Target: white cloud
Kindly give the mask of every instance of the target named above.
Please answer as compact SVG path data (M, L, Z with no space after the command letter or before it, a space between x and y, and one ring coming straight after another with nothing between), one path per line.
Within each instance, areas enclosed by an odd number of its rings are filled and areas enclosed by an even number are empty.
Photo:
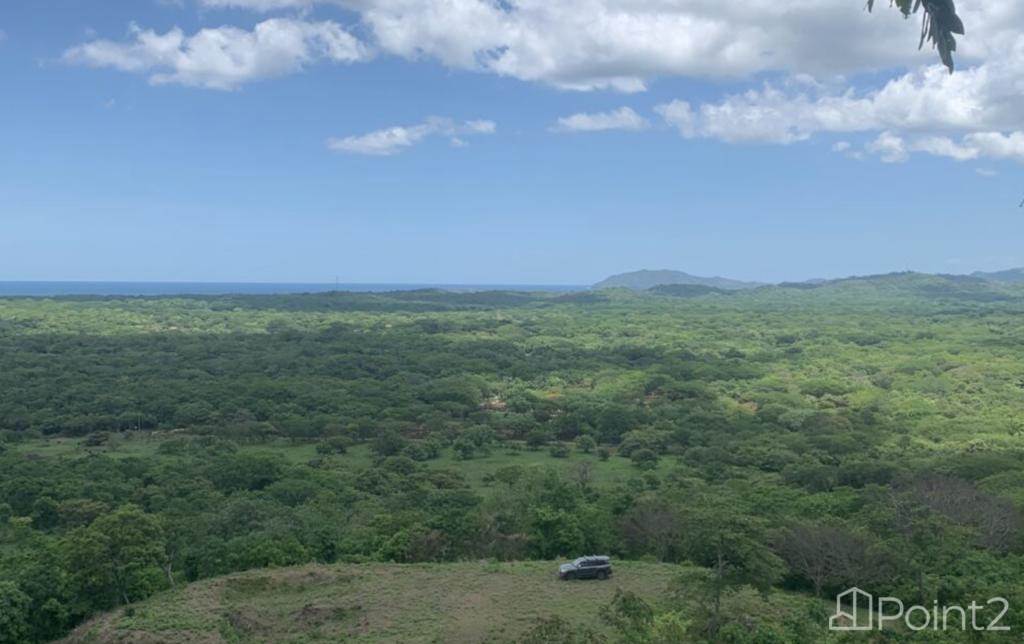
M495 134L497 127L495 122L487 120L474 120L466 122L461 128L455 128L465 134Z
M849 141L839 141L832 145L832 151L839 153L845 152L851 149L852 145Z
M493 121L477 120L458 124L448 118L431 118L423 123L411 126L397 126L375 131L362 135L328 139L327 147L333 151L376 156L390 156L416 145L431 136L437 135L450 137L450 141L454 147L466 147L466 142L461 137L465 136L491 134L496 131L496 125Z
M202 5L213 8L238 8L249 9L261 12L266 12L283 9L304 8L312 6L318 0L201 0Z
M63 54L66 62L97 67L108 67L128 72L150 73L150 81L154 84L172 83L213 89L230 90L252 81L292 73L317 60L351 63L369 58L368 49L336 22L307 22L293 19L275 18L259 23L251 32L229 26L202 30L191 36L186 36L181 29L175 28L162 34L132 26L132 41L125 43L99 39L70 49Z
M302 10L318 3L336 5L357 15L374 46L387 53L411 59L429 58L453 68L487 72L574 89L610 88L628 92L643 90L651 80L665 75L731 79L771 71L818 78L936 60L934 51L916 51L917 20L902 20L896 11L881 10L869 15L858 0L610 0L332 0L200 0L204 6L246 8L261 12ZM1006 51L1024 23L1024 4L1016 0L987 0L959 8L971 33L960 41L958 56L962 62L982 61Z
M886 163L900 163L906 161L909 156L905 142L902 138L891 132L887 131L882 133L874 140L866 145L866 149L868 152L879 156L882 161Z
M964 137L964 143L968 148L978 150L978 155L1000 159L1009 159L1024 160L1024 132L1017 131L1007 135L997 132L980 132L971 134Z
M987 168L976 168L975 172L980 176L989 178L997 176L998 172L994 170Z
M676 100L670 103L657 106L654 108L656 113L660 114L667 123L677 129L681 135L687 138L693 138L697 133L697 117L688 101Z
M934 61L934 51L916 51L917 21L902 20L894 10L868 14L857 0L732 0L498 0L319 0L357 13L378 47L389 53L412 59L431 58L453 68L483 71L574 89L610 88L626 92L643 90L652 79L662 76L689 76L719 78L747 77L764 71L826 75L892 67L895 62ZM984 57L988 47L997 46L996 34L1008 31L1014 20L1024 18L1015 0L991 0L961 11L972 32L987 35L985 45L962 44L960 55L965 59ZM258 11L303 8L318 0L202 0L206 6L247 7Z
M638 131L646 128L650 125L647 120L628 107L623 107L614 111L595 113L578 113L567 117L559 118L557 123L552 129L559 132L592 132L614 130Z
M846 91L835 92L826 87L791 83L781 88L771 85L693 107L681 100L659 106L656 110L686 138L712 138L734 143L745 142L788 144L808 139L819 133L890 133L879 138L892 144L892 135L909 141L900 154L889 148L882 158L901 161L911 151L964 160L986 157L1024 160L1024 132L1019 131L1024 121L1024 35L1019 33L1011 45L996 58L950 76L940 65L930 65L894 78L878 89L864 92Z
M1024 163L1024 132L1017 132L1007 135L997 132L982 132L969 134L956 141L947 137L933 136L919 137L909 142L891 132L884 132L873 142L866 146L867 151L879 155L883 161L892 163L907 161L911 152L919 152L946 157L959 161L967 161L982 158L1017 160ZM992 177L984 171L978 170L979 174Z
M919 20L903 20L882 2L874 15L863 11L863 0L389 0L199 0L207 8L239 8L304 16L316 4L332 5L357 17L366 46L333 22L311 23L292 18L267 20L250 32L227 26L186 36L177 29L162 35L137 29L129 43L92 42L67 52L68 60L151 74L152 81L230 89L254 79L290 73L319 60L352 61L366 59L369 50L413 60L432 60L453 69L493 74L575 90L643 91L656 78L678 76L735 82L767 72L790 80L702 103L679 100L659 106L655 111L686 138L712 138L724 141L793 144L823 133L892 141L884 133L903 142L903 154L934 154L957 159L1020 159L1019 134L1024 128L1024 1L1008 0L963 3L958 7L969 33L958 41L957 60L961 70L951 76L938 64L934 50L916 51ZM909 68L890 80L867 88L851 88L842 75ZM563 129L601 128L601 115L578 114L559 121ZM841 152L855 157L862 152L851 148ZM890 149L884 158L901 158Z
M955 159L961 161L976 159L980 154L980 150L975 147L971 147L960 144L947 137L933 136L927 136L917 140L911 145L914 151L924 152L938 156L943 156Z

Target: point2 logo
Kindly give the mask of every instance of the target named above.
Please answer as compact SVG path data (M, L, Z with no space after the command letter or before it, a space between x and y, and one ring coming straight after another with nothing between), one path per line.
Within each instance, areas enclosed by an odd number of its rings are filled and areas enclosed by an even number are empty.
M876 600L871 594L858 588L851 588L836 596L836 612L829 620L829 630L850 632L881 630L900 621L909 629L917 632L926 630L941 631L949 630L1006 632L1011 630L1009 626L999 625L1011 607L1005 598L995 596L983 604L973 601L966 607L956 605L942 606L936 601L930 608L922 605L906 606L902 600L894 597L881 597Z

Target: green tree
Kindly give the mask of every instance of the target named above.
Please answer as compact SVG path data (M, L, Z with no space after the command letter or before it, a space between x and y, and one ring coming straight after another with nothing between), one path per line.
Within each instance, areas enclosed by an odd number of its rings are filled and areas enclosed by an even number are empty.
M649 642L651 637L655 619L654 611L648 603L633 592L616 589L615 595L609 605L601 614L602 620L614 629L617 635L616 641L626 644L643 644Z
M166 557L163 533L157 520L135 506L127 505L94 521L92 525L72 531L65 540L64 549L73 584L77 586L80 598L87 599L92 608L101 609L122 603L128 604L146 597L164 586L163 565Z
M385 428L380 430L372 441L371 448L376 455L380 458L384 458L398 454L407 446L408 442L397 429L391 428Z
M567 458L570 454L570 450L569 446L561 442L557 442L550 447L549 452L552 457L557 458Z
M597 446L596 442L590 435L580 435L575 441L577 449L583 453L591 453Z
M0 581L0 644L17 644L28 641L30 637L29 615L31 600L16 584L8 581Z
M684 550L690 560L709 569L708 573L697 586L708 615L706 631L713 640L722 624L722 601L725 594L731 589L749 585L765 593L780 579L785 569L783 562L770 549L767 529L762 521L740 511L738 500L723 494L698 497L697 502L687 510L685 517Z
M554 615L552 616L538 619L534 626L520 637L515 640L518 644L597 644L607 641L604 637L597 634L591 629L576 626L561 616Z
M651 470L656 468L658 464L658 455L652 450L644 448L632 452L631 457L630 457L634 465L643 470Z

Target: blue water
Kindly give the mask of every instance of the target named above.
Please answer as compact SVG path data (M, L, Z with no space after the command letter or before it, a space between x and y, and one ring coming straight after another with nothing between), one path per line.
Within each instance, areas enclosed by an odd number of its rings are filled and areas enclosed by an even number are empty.
M252 283L176 282L13 282L0 282L0 296L24 296L41 297L64 296L162 296L187 295L264 294L320 293L334 291L365 292L379 292L412 290L432 288L456 291L474 291L497 290L525 291L566 292L585 290L585 286L557 285L454 285L432 284L376 284Z

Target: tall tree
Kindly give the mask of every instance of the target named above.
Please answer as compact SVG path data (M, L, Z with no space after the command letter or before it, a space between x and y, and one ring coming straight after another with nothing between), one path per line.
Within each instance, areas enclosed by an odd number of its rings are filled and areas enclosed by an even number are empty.
M164 562L166 557L163 533L156 519L134 506L128 505L96 520L88 527L73 531L67 538L65 549L73 581L80 589L80 597L89 597L95 608L104 608L121 603L127 604L146 597L163 586L165 577Z

